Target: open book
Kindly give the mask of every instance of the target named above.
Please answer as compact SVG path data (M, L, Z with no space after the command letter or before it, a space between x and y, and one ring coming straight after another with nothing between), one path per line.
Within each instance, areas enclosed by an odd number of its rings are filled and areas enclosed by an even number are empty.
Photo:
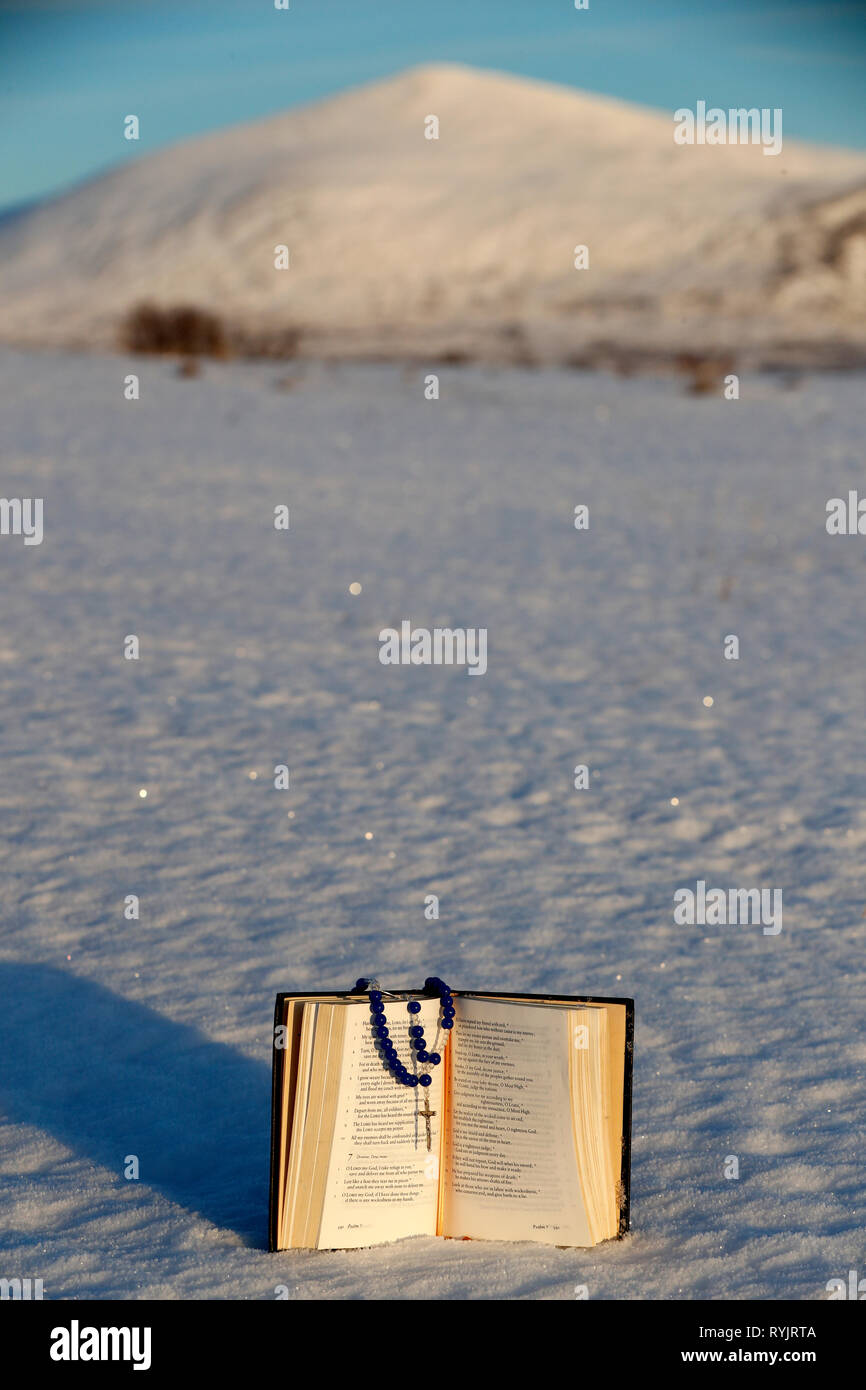
M376 1046L367 994L278 995L275 1014L270 1204L270 1249L364 1247L416 1235L546 1242L557 1246L591 1246L628 1230L633 1000L572 998L454 992L454 1029L438 1034L439 999L410 992L385 997L390 1036L406 1065L412 1067L408 1027L420 1023L442 1057L427 1088L398 1085ZM421 1000L420 1014L405 1011L410 997Z

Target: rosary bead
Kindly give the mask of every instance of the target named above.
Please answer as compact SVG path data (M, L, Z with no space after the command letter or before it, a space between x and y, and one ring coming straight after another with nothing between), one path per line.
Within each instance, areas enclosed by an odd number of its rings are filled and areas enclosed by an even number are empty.
M371 1020L371 1030L379 1056L397 1081L411 1088L431 1086L433 1078L426 1072L415 1074L401 1061L387 1024L383 991L374 989L368 991ZM415 1019L421 1011L421 1001L414 999L406 1002L411 1021L408 1032L413 1061L437 1066L442 1060L440 1053L429 1051L424 1034L424 1025ZM437 977L428 977L424 984L427 993L439 993L441 1016L440 1027L447 1031L453 1029L455 1013L451 992L445 982ZM370 981L359 979L355 990L365 989Z

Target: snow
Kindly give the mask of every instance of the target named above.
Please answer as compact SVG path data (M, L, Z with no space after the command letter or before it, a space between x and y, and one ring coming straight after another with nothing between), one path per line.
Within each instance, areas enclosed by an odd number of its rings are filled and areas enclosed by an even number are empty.
M293 1298L571 1298L582 1283L594 1298L823 1298L826 1281L862 1266L866 1042L862 1039L864 866L862 539L826 535L825 502L862 482L861 377L743 378L741 401L687 397L674 382L561 372L442 369L442 399L425 401L421 367L206 365L199 380L181 380L167 361L4 352L3 495L44 497L44 543L2 536L0 803L4 874L0 982L0 1274L44 1279L46 1298L271 1298L282 1284ZM431 972L462 988L635 996L637 1009L632 1234L591 1251L423 1240L352 1253L266 1253L270 1023L276 991L341 988L372 972L392 987L417 985ZM377 632L402 620L488 629L488 672L381 666ZM784 928L675 926L673 892L701 879L713 886L782 888ZM123 400L123 376L141 374L142 400ZM590 765L591 790L573 790L573 767ZM590 505L590 530L574 531L574 505ZM727 633L740 635L740 661L722 659ZM440 921L424 921L426 894L440 895ZM139 635L141 660L123 660L124 637ZM291 531L273 529L278 504L291 506ZM140 895L140 921L124 920L124 897ZM273 767L290 766L290 790L274 790ZM740 1179L722 1177L728 1154L739 1155ZM140 1158L140 1181L122 1177L130 1154Z

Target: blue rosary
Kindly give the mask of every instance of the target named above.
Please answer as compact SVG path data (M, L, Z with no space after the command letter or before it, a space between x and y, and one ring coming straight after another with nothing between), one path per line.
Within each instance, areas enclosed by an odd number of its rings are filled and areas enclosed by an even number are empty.
M354 990L369 993L372 1029L374 1037L389 1069L398 1083L411 1087L428 1087L433 1083L429 1072L413 1073L399 1058L387 1025L383 995L388 992L380 989L376 980L358 979ZM453 1028L455 1013L452 993L446 983L437 977L427 977L424 986L425 994L439 994L440 1006L439 1029L449 1032ZM409 1027L410 1043L416 1062L433 1066L439 1065L442 1059L438 1051L428 1049L422 1024L414 1024ZM411 1017L421 1012L421 1004L416 998L408 1001L406 1008ZM430 1115L428 1104L425 1100L427 1144L430 1149ZM438 1032L433 1047L438 1044Z

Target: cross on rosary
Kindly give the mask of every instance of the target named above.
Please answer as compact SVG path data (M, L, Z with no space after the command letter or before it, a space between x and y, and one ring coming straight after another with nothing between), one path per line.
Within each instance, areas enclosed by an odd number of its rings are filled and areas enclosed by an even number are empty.
M431 1123L430 1122L437 1112L431 1110L429 1106L429 1100L426 1093L424 1097L425 1103L424 1109L419 1108L417 1113L424 1118L425 1122L426 1130L427 1150L431 1152L432 1144Z

